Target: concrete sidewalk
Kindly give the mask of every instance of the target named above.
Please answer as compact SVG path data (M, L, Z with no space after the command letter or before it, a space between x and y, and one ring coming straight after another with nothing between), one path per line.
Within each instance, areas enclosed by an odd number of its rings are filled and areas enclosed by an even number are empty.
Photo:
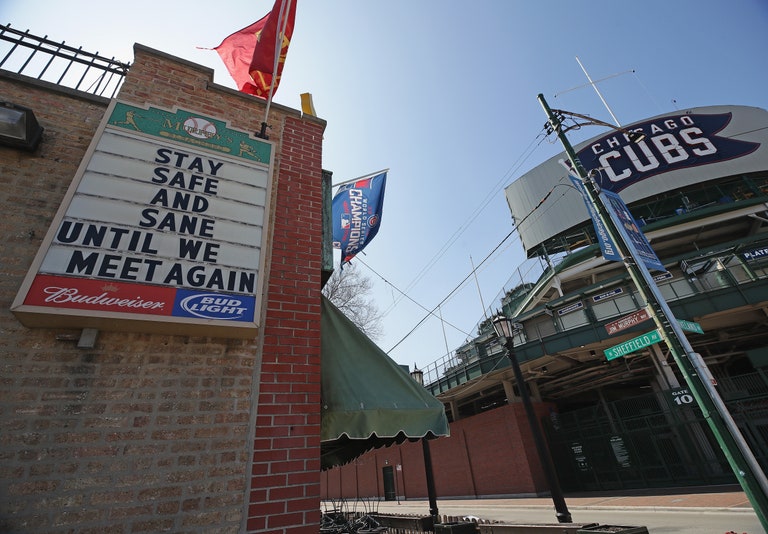
M492 528L488 532L481 530L481 534L558 533L574 534L578 528L590 525L643 525L650 533L673 532L680 534L758 534L764 531L754 510L739 485L689 488L671 488L660 490L615 491L595 493L565 494L565 500L575 523L556 524L553 501L548 497L524 497L504 496L497 498L437 498L438 512L443 522L464 521L473 517ZM378 513L403 519L423 517L429 515L429 505L426 499L383 501L376 499L348 499L339 501L325 501L321 511L333 510L344 512Z
M712 486L706 487L674 488L651 490L640 490L566 494L565 499L569 509L622 509L633 508L655 510L688 511L703 510L754 513L751 504L739 486ZM553 503L550 497L513 497L469 499L465 498L438 498L437 504L440 514L466 514L469 509L476 515L481 515L482 509L495 508L534 508L553 509ZM388 514L423 513L429 509L427 499L421 499L390 501L361 500L347 499L344 505L348 507L354 506L358 510L377 508L378 512ZM332 501L327 501L327 507L332 509Z
M582 494L564 495L569 508L579 509L628 508L644 508L658 510L685 510L698 509L754 512L744 492L738 487L721 487L715 488L674 488L669 490L609 492ZM553 508L553 503L549 497L538 497L534 498L524 498L494 499L499 506L535 507ZM476 504L482 504L483 500L471 500ZM447 505L451 501L444 501Z

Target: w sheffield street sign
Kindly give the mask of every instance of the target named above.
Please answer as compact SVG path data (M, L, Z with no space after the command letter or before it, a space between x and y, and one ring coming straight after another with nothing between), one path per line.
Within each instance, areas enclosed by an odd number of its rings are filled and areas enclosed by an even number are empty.
M603 351L608 361L624 356L645 347L662 341L662 337L658 330L654 330L620 344L613 346Z

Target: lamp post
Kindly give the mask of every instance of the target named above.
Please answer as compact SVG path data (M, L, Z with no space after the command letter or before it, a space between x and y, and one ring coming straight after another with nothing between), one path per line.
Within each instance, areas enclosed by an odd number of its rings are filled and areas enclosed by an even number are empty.
M586 116L564 111L550 109L542 94L538 94L538 99L547 115L549 125L561 141L571 165L577 176L583 183L590 204L619 251L625 265L639 292L651 309L654 321L662 338L667 345L696 401L738 480L750 501L764 529L768 532L768 481L712 383L710 373L700 355L694 351L683 331L638 253L634 244L613 210L607 210L608 200L587 173L565 135L568 128L561 123L566 115L586 120L586 124L602 125L624 133L632 141L632 132ZM635 132L635 143L639 140L639 133Z
M534 441L555 508L557 518L559 523L572 523L572 518L565 502L549 451L544 440L517 357L514 350L513 334L514 330L513 321L502 314L497 314L492 320L493 327L499 339L502 340L507 351L507 355L510 360Z
M424 385L423 376L423 371L418 369L414 363L414 369L410 372L410 376L420 385L422 386Z
M436 522L439 512L437 504L434 476L432 464L431 452L428 437L425 436L421 438L423 455L425 468L425 473L428 497L429 505L429 511L434 524ZM423 371L419 370L414 363L414 370L409 374L420 386L424 386Z

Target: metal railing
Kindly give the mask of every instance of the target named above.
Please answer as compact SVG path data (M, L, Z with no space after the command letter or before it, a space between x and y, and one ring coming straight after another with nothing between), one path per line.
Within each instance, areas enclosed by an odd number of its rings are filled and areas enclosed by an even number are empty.
M98 96L113 98L117 93L130 67L130 63L124 63L112 58L108 58L70 46L47 39L47 35L43 37L31 35L28 30L23 32L7 25L0 25L0 69L34 78Z
M504 285L502 289L492 300L493 304L488 307L484 315L472 329L473 338L468 338L463 346L440 357L429 364L423 369L425 384L431 384L438 381L446 375L457 369L472 366L482 357L475 355L466 354L464 349L482 336L481 332L483 323L487 323L489 317L493 316L499 308L505 306L505 301L513 291L519 290L520 296L524 297L536 283L548 267L553 268L562 261L565 255L561 254L547 258L537 257L523 261Z
M748 264L735 253L713 254L707 257L709 268L690 277L680 272L676 277L659 281L659 289L667 300L672 302L727 288L733 288L768 278L768 267ZM628 289L620 296L597 305L582 295L581 300L585 303L581 308L566 315L555 314L555 318L542 314L541 319L533 318L527 321L515 342L517 347L580 327L593 321L592 317L598 321L605 321L642 308L645 304ZM446 384L453 388L476 376L471 371L478 369L478 362L483 360L481 348L477 348L477 354L468 353L465 347L493 343L493 337L479 335L475 339L423 368L425 385L435 393L446 391ZM487 352L493 352L490 346L486 346ZM446 379L454 376L454 381Z

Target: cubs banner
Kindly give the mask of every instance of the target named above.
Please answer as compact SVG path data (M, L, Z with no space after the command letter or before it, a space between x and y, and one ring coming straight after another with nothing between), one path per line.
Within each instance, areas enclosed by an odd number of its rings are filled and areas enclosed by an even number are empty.
M617 193L633 184L653 176L679 169L694 167L739 158L755 151L760 147L759 143L718 135L732 121L732 113L705 114L701 113L687 113L678 115L671 115L633 124L630 131L644 133L647 138L637 143L632 143L627 135L615 132L591 142L576 154L586 170L602 169L600 186L602 190Z
M377 233L380 227L387 174L387 169L340 185L332 201L333 235L333 247L341 250L341 266L349 262L357 253L361 252Z
M619 195L612 192L603 190L602 193L608 200L608 204L606 208L614 213L634 246L639 257L648 269L653 269L665 272L665 268L655 253L636 221Z
M605 207L614 214L625 231L627 236L633 244L640 259L648 269L653 269L665 272L665 268L658 258L629 210L619 195L604 189L601 193L608 203ZM599 215L590 202L588 194L582 181L572 174L568 174L572 184L581 194L593 223L597 238L604 258L610 261L622 261L622 257Z
M602 254L605 259L609 261L622 261L622 258L616 246L608 232L603 222L590 201L588 194L581 179L569 173L569 178L572 184L583 198L586 207L592 221Z

